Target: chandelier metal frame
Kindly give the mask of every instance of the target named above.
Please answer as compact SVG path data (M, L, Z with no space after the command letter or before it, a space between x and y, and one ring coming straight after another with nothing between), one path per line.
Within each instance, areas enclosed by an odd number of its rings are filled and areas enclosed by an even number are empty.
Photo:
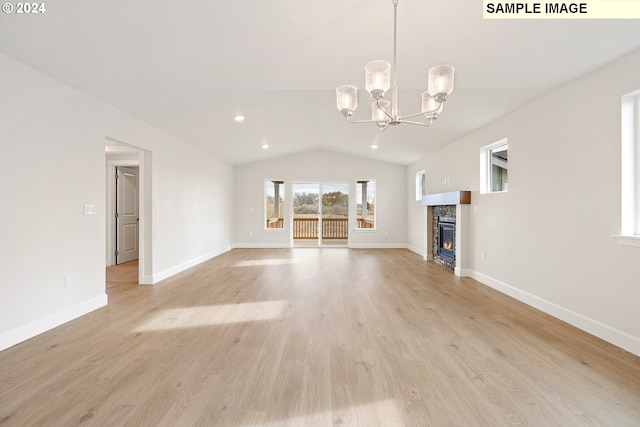
M455 67L448 65L440 65L433 67L429 70L428 90L422 94L422 111L413 114L402 116L398 114L397 61L397 12L398 0L393 0L394 12L393 55L393 64L383 61L372 61L365 67L367 83L366 87L372 98L372 120L352 120L353 113L357 107L357 87L352 85L342 85L336 89L337 107L348 123L356 124L365 123L375 123L382 132L390 127L403 123L421 126L430 126L442 111L444 103L453 90ZM384 100L384 94L391 88L391 100ZM426 116L427 122L411 120L420 116Z

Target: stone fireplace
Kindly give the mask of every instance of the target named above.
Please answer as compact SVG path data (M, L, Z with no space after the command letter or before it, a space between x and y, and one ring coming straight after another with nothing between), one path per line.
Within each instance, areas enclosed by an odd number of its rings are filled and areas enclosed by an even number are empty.
M456 221L455 217L439 216L437 222L438 231L437 236L437 245L436 252L438 256L447 260L455 261L455 235Z
M456 267L455 246L456 214L456 207L453 205L448 205L444 206L434 206L432 210L432 219L431 223L432 231L432 236L431 240L433 259L432 260L452 270Z
M470 192L466 191L432 194L423 197L423 205L427 207L427 252L424 259L435 262L453 271L457 276L466 276L465 271L466 254L468 250L467 236L468 232L465 226L468 222L470 199Z

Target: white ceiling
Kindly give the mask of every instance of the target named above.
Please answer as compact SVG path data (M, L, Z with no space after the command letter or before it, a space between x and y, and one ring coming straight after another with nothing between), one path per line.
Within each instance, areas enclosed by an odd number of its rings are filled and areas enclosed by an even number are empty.
M356 118L370 118L368 95L364 90L364 64L375 59L391 60L393 45L393 0L274 0L268 1L58 0L46 3L47 11L41 15L0 15L0 51L68 85L127 112L176 137L203 148L235 165L311 149L326 148L407 165L551 90L640 47L640 23L632 20L483 20L481 1L400 0L398 15L398 79L400 112L407 114L420 110L420 93L426 89L426 72L432 66L444 62L456 66L456 89L447 102L443 113L431 129L403 124L381 133L372 125L347 125L335 107L335 87L349 82L361 88ZM246 116L245 122L238 124L232 118L238 113ZM369 147L374 140L381 146L376 152ZM265 141L271 145L267 151L260 147Z

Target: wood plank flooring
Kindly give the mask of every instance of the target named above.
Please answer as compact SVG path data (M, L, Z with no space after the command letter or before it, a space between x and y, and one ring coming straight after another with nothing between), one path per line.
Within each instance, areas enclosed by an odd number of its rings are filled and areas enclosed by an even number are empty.
M109 305L0 353L0 426L463 426L640 426L640 359L471 280L456 278L451 272L404 249L360 250L342 248L297 248L280 250L236 249L153 286L136 286L136 269L109 271Z

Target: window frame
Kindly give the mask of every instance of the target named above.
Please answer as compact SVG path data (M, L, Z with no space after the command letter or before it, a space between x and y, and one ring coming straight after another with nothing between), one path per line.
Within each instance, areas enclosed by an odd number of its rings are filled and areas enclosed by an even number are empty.
M620 234L614 236L621 245L640 247L640 91L634 91L621 97L621 213Z
M494 152L506 150L508 154L509 146L508 138L505 138L481 148L480 153L480 194L508 193L508 178L502 190L493 190L493 167L492 155ZM505 169L508 177L509 168L507 160Z
M426 194L426 170L422 170L416 173L416 185L415 189L416 193L416 201L420 201L421 203L423 196L427 195Z
M284 180L269 179L265 179L264 182L263 207L263 229L270 232L277 231L285 231L286 212L285 203L286 203L285 196L285 184ZM269 211L268 197L275 197L276 193L278 194L281 201L279 204L279 209L280 213L279 217L283 218L282 222L278 222L276 227L269 227L267 221L269 220L269 216L268 209ZM269 194L270 184L272 184L274 195ZM277 193L275 187L277 182L279 187Z
M356 223L354 231L359 232L370 232L377 231L377 184L375 179L360 179L356 181L356 195L355 199L356 211ZM358 187L364 182L374 183L373 188L373 228L360 228L358 220L358 198L362 196L362 189ZM367 194L369 194L369 188L367 188ZM364 201L368 203L368 199ZM362 212L359 216L362 217Z

